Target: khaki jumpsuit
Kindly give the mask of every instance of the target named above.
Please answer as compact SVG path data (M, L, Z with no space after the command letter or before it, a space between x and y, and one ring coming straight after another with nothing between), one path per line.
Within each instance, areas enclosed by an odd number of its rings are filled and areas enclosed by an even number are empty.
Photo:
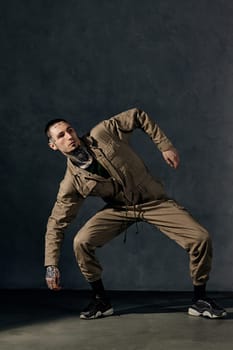
M101 278L102 268L95 255L96 248L102 246L125 230L136 221L144 221L153 225L170 238L175 241L189 253L190 263L190 274L194 285L203 285L208 279L211 266L212 252L211 240L207 231L182 207L176 202L168 198L160 181L152 177L144 163L129 145L129 137L133 130L138 128L145 132L162 152L174 147L159 127L145 112L138 109L131 109L100 123L90 131L90 133L81 139L91 153L108 172L110 177L106 178L89 172L74 165L70 159L67 160L67 170L59 189L58 195L47 225L45 252L45 266L58 265L59 261L61 245L64 237L64 231L68 225L77 214L79 209L86 197L91 196L101 196L107 205L90 218L74 238L74 252L81 271L87 281L93 282Z

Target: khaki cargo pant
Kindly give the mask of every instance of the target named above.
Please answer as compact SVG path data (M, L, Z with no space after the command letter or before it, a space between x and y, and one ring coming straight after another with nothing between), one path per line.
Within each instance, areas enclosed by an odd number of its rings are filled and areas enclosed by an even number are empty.
M96 248L104 245L125 230L131 225L137 221L144 221L153 225L170 238L175 241L189 253L190 265L190 274L194 285L203 285L208 279L211 266L212 252L212 246L210 237L207 231L198 223L193 218L185 209L172 200L156 200L150 202L128 207L105 207L97 213L89 220L85 224L74 238L74 250L77 262L82 273L88 282L93 282L101 278L102 268L95 255Z

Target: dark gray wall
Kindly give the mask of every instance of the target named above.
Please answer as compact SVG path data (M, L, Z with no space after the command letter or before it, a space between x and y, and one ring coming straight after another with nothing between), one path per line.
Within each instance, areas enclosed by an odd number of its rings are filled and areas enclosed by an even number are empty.
M47 148L43 132L44 122L53 117L67 117L81 134L99 121L132 107L140 107L151 115L176 145L181 154L181 165L177 172L167 167L156 148L139 132L135 133L134 145L154 174L164 180L168 193L188 208L192 213L211 233L214 243L214 256L213 267L209 288L213 290L232 290L232 256L233 240L232 236L233 186L232 180L233 160L232 119L233 64L233 2L225 0L198 1L194 0L94 1L87 0L19 1L14 0L1 5L0 19L1 51L0 60L1 78L0 82L1 138L1 269L0 286L6 288L44 288L43 252L45 227L65 166L65 159ZM97 253L105 267L104 278L108 289L190 290L191 286L188 269L188 258L184 251L149 225L140 224L140 234L135 234L136 228L129 230L126 245L121 236ZM75 264L72 249L72 239L78 229L103 203L99 200L87 200L77 219L68 229L62 251L61 265L63 286L67 288L87 288L86 284Z

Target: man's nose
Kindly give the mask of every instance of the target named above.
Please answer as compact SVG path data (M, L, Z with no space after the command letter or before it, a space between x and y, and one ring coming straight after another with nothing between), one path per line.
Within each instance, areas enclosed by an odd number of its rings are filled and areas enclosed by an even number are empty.
M72 139L72 135L68 132L66 132L66 137L68 140Z

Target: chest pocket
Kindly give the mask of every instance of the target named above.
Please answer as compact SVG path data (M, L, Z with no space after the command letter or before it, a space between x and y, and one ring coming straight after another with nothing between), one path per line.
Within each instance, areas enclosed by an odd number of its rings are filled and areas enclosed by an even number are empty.
M114 141L112 140L110 140L106 146L105 144L104 150L105 156L106 154L107 159L111 161L120 150L120 145Z
M85 198L90 194L96 185L96 181L93 179L88 179L83 176L77 175L76 175L74 180L75 184L75 187L80 194Z

